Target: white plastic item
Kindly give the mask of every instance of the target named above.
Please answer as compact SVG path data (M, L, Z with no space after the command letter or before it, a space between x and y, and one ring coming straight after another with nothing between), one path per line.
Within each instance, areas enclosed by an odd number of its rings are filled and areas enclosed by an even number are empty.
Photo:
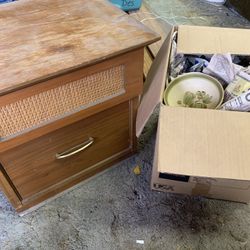
M225 0L206 0L207 2L219 4L223 4L227 1Z

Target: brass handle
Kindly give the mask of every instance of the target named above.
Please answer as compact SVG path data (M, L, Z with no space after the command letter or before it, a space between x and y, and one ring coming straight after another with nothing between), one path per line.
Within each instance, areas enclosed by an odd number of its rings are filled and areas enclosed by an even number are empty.
M89 137L90 138L86 141L65 151L61 153L57 153L56 155L56 159L63 159L74 155L84 150L90 146L94 143L94 139L95 138Z

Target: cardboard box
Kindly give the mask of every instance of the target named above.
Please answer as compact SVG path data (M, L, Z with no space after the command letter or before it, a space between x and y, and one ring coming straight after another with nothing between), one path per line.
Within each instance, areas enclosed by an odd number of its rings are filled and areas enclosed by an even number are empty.
M241 202L250 202L250 113L200 109L174 107L169 107L162 104L163 92L167 83L168 66L173 32L178 31L177 52L188 54L204 54L227 53L243 55L250 55L250 47L246 41L250 41L250 30L191 26L180 26L176 28L169 26L169 33L160 50L151 68L147 79L145 91L138 112L136 128L138 137L145 124L157 105L160 104L160 110L155 151L151 186L153 190L194 195L200 195L212 198L229 200Z

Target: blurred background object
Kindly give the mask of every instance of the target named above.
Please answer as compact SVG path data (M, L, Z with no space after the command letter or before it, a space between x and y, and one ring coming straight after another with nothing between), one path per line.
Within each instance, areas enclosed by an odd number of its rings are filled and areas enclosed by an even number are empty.
M16 1L14 0L0 0L0 4L11 2Z
M108 0L116 6L125 11L128 11L137 10L141 7L142 1L143 0Z
M223 4L227 1L225 0L205 0L208 2L219 4Z
M235 10L240 14L249 20L250 20L250 1L248 0L227 0L226 3L226 5L230 8L231 8Z

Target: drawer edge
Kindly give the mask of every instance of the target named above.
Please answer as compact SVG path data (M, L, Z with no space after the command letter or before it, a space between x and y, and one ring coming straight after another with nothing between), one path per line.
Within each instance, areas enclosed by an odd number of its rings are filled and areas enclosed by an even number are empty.
M136 92L130 99L125 95L118 96L114 98L103 103L98 104L87 109L82 110L71 115L62 118L53 122L37 128L26 133L10 139L5 141L0 141L0 153L2 153L27 142L40 137L44 135L57 130L63 127L70 125L83 119L87 118L100 112L102 112L108 109L118 105L129 100L139 99L138 98L138 94L136 90Z

